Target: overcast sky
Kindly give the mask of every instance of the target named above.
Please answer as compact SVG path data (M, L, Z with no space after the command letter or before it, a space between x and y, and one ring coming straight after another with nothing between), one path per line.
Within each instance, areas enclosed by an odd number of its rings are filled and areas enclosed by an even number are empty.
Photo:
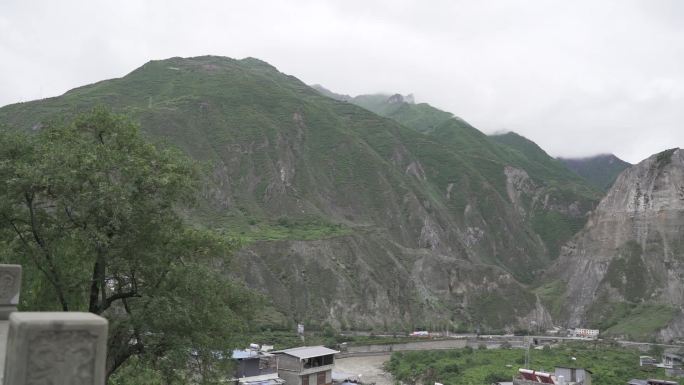
M168 1L122 0L52 1L0 0L0 105L58 95L72 88L107 78L120 77L152 59L211 54L240 58L252 55L308 83L319 83L334 91L351 95L379 92L414 93L418 102L426 102L462 117L486 133L513 130L531 139L554 156L581 156L610 152L635 163L651 154L672 147L684 147L684 0L552 1L544 0L456 1L380 1L360 0L326 1Z

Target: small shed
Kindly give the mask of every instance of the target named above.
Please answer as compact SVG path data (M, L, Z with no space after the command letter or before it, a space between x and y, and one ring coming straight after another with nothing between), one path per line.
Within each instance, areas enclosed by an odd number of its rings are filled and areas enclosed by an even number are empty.
M590 370L582 368L570 367L555 367L555 374L557 378L563 377L564 381L567 383L580 383L586 385L591 385L592 373Z

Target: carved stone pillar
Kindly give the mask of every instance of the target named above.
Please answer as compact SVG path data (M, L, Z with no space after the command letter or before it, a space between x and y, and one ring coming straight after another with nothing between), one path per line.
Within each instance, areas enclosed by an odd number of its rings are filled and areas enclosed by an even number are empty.
M17 310L21 285L21 274L22 270L21 265L12 265L0 264L0 320L7 320L10 313Z
M15 312L10 315L5 366L4 384L23 385L104 385L107 342L107 320L91 313L71 312Z

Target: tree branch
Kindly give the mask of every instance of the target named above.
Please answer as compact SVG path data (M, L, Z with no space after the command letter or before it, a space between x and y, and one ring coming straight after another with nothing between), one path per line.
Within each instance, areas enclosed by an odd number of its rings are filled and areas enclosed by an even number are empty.
M13 220L9 218L5 215L3 215L19 238L27 253L34 262L36 266L40 271L44 273L49 282L54 285L56 284L52 279L48 271L43 268L42 264L39 263L34 254L31 248L29 243L18 228Z
M25 192L24 197L25 197L26 205L29 210L31 231L35 241L43 252L45 258L47 262L49 270L52 275L52 280L49 279L54 286L63 311L69 311L69 307L63 292L61 281L55 265L54 260L45 243L44 239L42 239L38 232L33 204L34 200L34 193Z
M137 291L133 290L135 291L121 292L116 293L109 297L107 297L102 306L101 311L102 312L109 308L112 304L114 301L137 297L138 298L142 297L142 295L138 294Z

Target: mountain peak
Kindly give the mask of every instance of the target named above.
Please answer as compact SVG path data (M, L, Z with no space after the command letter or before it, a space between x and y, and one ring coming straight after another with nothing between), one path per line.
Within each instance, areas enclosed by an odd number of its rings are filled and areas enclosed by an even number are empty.
M613 154L600 154L592 156L579 158L556 158L568 168L588 181L593 185L601 190L606 191L610 188L619 174L632 165L624 161Z
M267 62L257 58L251 57L247 57L240 60L241 63L246 64L253 67L261 67L277 71L277 68Z
M415 102L413 94L409 94L405 96L397 93L389 97L386 102L389 104L404 104L402 103L414 104Z

